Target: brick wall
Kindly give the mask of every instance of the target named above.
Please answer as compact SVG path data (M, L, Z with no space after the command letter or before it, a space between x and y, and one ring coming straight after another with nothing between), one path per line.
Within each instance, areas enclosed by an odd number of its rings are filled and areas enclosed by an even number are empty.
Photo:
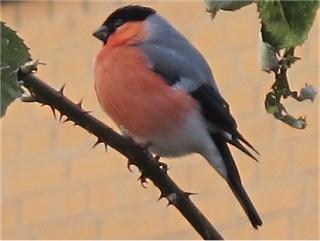
M212 22L202 2L173 2L151 1L142 3L155 8L185 34L205 56L213 70L220 89L231 106L231 110L238 122L241 131L261 152L260 163L256 163L238 151L233 149L245 186L264 221L263 227L258 231L253 230L235 198L225 183L201 157L194 155L183 158L165 160L171 168L168 172L183 190L199 193L191 198L226 239L318 239L318 164L319 132L318 99L314 102L297 103L288 99L287 107L295 115L307 115L309 124L305 131L294 130L275 120L265 112L263 105L265 95L272 83L273 76L260 71L258 60L258 34L259 26L258 13L253 5L236 12L220 12ZM106 154L103 145L91 149L96 138L70 123L61 124L54 119L49 108L14 101L2 122L2 239L200 239L197 234L174 207L166 207L166 200L156 201L160 192L151 184L144 190L137 181L139 174L136 168L132 174L126 168L126 159L110 148ZM84 98L84 108L93 111L93 115L114 127L113 123L104 115L98 106L93 87L92 61L102 45L90 35L110 12L128 3L124 1L93 2L81 1L3 2L1 19L18 32L30 48L31 55L47 64L39 68L38 75L58 90L66 82L66 95L76 102ZM296 53L304 59L298 62L290 72L292 87L297 90L307 82L316 86L319 72L319 20L313 27L306 44L299 48Z

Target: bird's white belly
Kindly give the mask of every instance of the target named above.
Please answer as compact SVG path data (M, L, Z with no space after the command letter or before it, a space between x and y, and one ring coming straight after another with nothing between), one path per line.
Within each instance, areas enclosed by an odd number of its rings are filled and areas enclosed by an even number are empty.
M193 153L198 153L207 159L207 160L222 176L226 177L227 173L226 168L222 159L221 155L212 139L211 138L206 125L206 122L198 111L196 111L190 116L185 121L179 128L175 128L169 135L161 135L140 139L134 138L141 143L146 143L150 144L149 150L157 155L164 157L177 157L182 156Z

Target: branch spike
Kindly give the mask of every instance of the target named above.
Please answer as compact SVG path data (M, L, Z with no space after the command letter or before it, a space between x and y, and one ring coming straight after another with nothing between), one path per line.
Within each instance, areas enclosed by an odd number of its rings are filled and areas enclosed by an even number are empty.
M42 103L40 107L49 106L52 112L55 119L57 119L56 112L55 113L55 108L49 105L50 104Z
M148 179L143 175L145 174L141 174L141 176L137 179L140 181L143 188L148 188L144 185L147 183L148 183L146 179Z
M82 110L83 110L82 105L83 101L83 97L78 103L77 106Z
M84 115L85 114L89 114L93 112L94 111L91 111L83 110Z
M50 106L49 106L52 112L55 119L57 119L56 113L54 107Z
M127 161L127 167L130 172L134 172L133 171L131 168L132 164L133 166L134 164L129 158Z
M189 198L191 195L197 195L197 193L189 192L184 192L184 195Z
M69 121L72 121L72 119L71 119L67 116L65 120L62 121L62 123L65 123Z
M64 95L64 92L66 84L64 83L61 88L60 88L58 92L62 95Z
M59 117L59 122L61 122L64 115L62 112L59 112L60 116Z
M158 199L156 200L159 201L163 198L165 198L165 194L161 191L161 193Z
M97 140L92 147L93 148L100 144L101 143L105 142L99 138Z

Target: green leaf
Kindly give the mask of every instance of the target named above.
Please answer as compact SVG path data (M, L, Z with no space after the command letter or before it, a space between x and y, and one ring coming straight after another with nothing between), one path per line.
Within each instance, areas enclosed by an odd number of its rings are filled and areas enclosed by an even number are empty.
M216 14L220 9L228 11L234 11L239 9L243 7L252 3L254 1L252 0L241 1L237 0L205 0L207 6L207 10L211 13L212 17L213 18L214 18Z
M22 39L17 36L16 32L7 27L4 22L1 22L1 86L0 84L1 91L1 117L3 117L9 104L13 102L17 98L21 96L23 92L20 85L17 80L17 71L20 66L31 59L27 48Z
M307 39L309 31L315 19L317 9L319 8L320 0L300 1L291 1L269 0L257 1L258 9L262 23L262 37L264 42L268 43L277 50L293 47L300 45Z

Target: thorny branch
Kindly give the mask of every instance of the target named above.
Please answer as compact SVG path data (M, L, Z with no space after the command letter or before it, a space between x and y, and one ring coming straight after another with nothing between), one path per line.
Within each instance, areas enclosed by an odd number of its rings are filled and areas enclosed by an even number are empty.
M158 199L165 198L169 201L168 205L174 205L197 231L203 239L209 239L218 240L223 238L215 229L206 218L192 202L189 197L191 193L184 192L174 183L172 179L168 176L166 166L158 162L158 159L152 156L145 146L142 146L127 137L121 136L82 108L81 103L75 104L66 97L63 92L64 85L58 92L33 74L32 71L36 69L37 61L31 61L20 68L18 75L19 81L23 82L23 86L29 90L31 96L23 97L22 100L26 102L38 102L44 105L49 105L55 115L55 111L60 112L60 120L65 116L64 122L70 121L83 128L97 137L97 141L94 146L100 143L103 143L115 149L128 158L130 165L136 165L139 169L141 173L140 181L143 185L147 178L151 180L160 190L161 194Z

